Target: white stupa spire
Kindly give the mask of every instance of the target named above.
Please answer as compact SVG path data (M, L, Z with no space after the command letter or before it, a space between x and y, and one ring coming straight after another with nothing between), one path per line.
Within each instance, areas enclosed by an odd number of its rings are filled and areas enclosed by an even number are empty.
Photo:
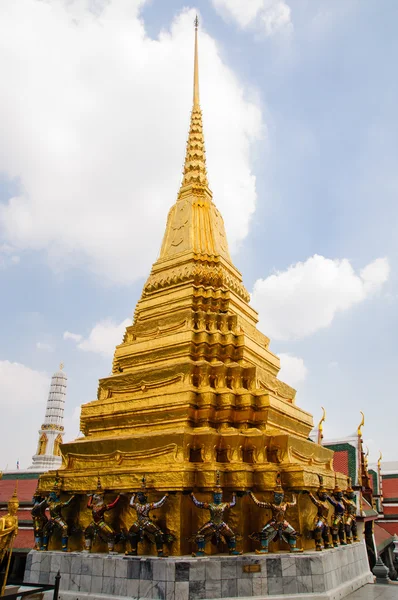
M64 430L63 422L64 416L64 406L66 397L67 381L67 377L63 370L63 365L61 362L60 369L52 377L47 403L44 422L39 431L39 439L37 453L32 457L33 462L30 468L40 472L60 468L62 461L60 447L63 441L62 437Z

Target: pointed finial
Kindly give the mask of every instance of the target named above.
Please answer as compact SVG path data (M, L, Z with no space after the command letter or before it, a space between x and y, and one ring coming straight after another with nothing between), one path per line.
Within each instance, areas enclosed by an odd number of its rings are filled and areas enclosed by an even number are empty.
M326 419L326 412L324 407L321 407L323 412L322 418L321 419L318 425L318 444L320 444L322 443L323 435L323 424Z
M368 465L369 449L367 445L366 447L366 451L367 449L366 453L364 457L365 468L366 470L368 469Z
M59 369L62 371L64 367L64 363L62 361L59 366Z
M358 437L362 438L362 428L365 424L365 419L364 414L361 410L360 412L362 416L362 419L357 431Z
M382 457L382 453L379 449L379 457L377 463L378 469L382 468L381 467L381 463L383 456Z
M195 41L194 64L194 78L193 101L193 106L198 108L199 104L199 85L198 62L198 43L197 34L199 21L197 14L194 22L195 26Z

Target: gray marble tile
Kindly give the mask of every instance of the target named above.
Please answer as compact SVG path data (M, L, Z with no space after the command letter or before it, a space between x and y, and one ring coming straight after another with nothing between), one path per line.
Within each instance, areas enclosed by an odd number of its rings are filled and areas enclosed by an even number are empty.
M71 571L71 567L72 557L67 555L68 554L62 554L61 557L61 564L60 569L61 573L70 573Z
M263 592L262 591L263 587L262 586L262 578L260 577L256 578L255 577L252 581L252 586L253 588L252 592L253 596L261 596Z
M266 577L261 577L259 581L261 581L261 595L264 596L268 594L268 581Z
M30 576L31 578L31 573L30 569L25 568L24 576L23 581L26 582L31 582Z
M104 562L102 558L98 557L93 557L91 560L91 574L94 576L103 576L103 568ZM82 568L84 563L83 561L82 566ZM82 575L83 573L83 568L82 570Z
M51 571L53 571L58 572L61 568L61 562L62 556L58 554L53 554L51 558Z
M221 577L221 562L219 561L215 561L210 560L206 561L206 581L220 581Z
M165 600L166 594L166 582L164 581L156 581L158 582L154 582L154 584L152 592L152 598L156 600Z
M32 569L30 572L30 578L29 582L32 583L38 583L40 571L35 569Z
M103 577L91 577L91 585L90 592L95 593L102 593L103 585Z
M166 581L166 600L175 600L174 593L175 595L175 585L174 581Z
M153 578L153 562L149 559L142 559L140 565L141 563L140 570L140 579L143 580L152 580Z
M284 595L291 594L297 594L298 592L298 587L297 580L296 576L285 576L287 577L283 577L282 581L283 587L283 593Z
M225 579L221 581L221 596L224 598L232 597L236 597L237 595L237 580L235 579Z
M194 582L197 581L203 581L205 580L206 572L206 563L203 561L196 561L191 563L190 568L189 576L189 580Z
M190 566L189 562L188 562L179 561L175 563L175 581L178 582L184 582L189 581L189 578Z
M66 573L67 574L62 574L61 581L61 585L60 589L66 590L66 592L69 588L70 582L70 574Z
M133 559L129 558L130 559L126 559L127 565L127 578L130 579L140 579L140 559L136 558Z
M44 552L41 556L40 566L40 570L41 572L45 571L49 572L50 571L51 559L51 554L44 554Z
M282 594L283 592L283 578L281 577L268 577L267 580L267 584L268 594L271 595L275 595Z
M325 590L327 591L333 589L334 585L334 581L333 574L335 572L329 572L327 573L326 573L324 578L325 586Z
M323 575L312 575L312 583L313 591L314 593L319 592L325 592L325 576Z
M310 576L311 574L311 558L309 557L298 557L296 564L296 572L297 576Z
M103 576L106 577L115 577L115 573L116 561L110 557L107 557L103 559Z
M320 557L316 556L314 557L310 557L310 566L311 574L314 575L323 575L324 573L324 568L323 557L319 556Z
M45 572L41 571L39 574L39 577L38 582L44 584L48 584L49 582L49 572Z
M92 575L92 560L84 560L84 558L83 557L81 564L81 569L80 573L83 575Z
M287 557L281 557L282 575L283 577L287 577L291 576L292 577L296 576L296 561L294 557L287 556Z
M72 556L70 573L73 574L81 574L82 558L81 556Z
M221 562L221 579L236 579L237 575L237 567L238 561L236 560L226 560Z
M252 580L248 578L238 578L237 581L237 593L238 597L241 597L252 596L253 591Z
M281 578L282 576L282 565L281 558L267 558L266 563L267 567L267 577L270 578L270 577L275 578Z
M152 596L152 592L153 584L152 580L140 580L139 583L139 597L142 598L151 598Z
M80 587L79 591L86 592L90 592L91 588L91 581L92 577L87 575L81 575L80 580ZM62 578L61 580L61 589L65 589L67 590L69 588L63 588L62 585ZM101 586L102 588L102 583Z
M190 580L189 585L189 600L200 600L206 598L205 587L205 581L203 580ZM192 565L191 568L192 570Z
M28 556L32 557L31 558L31 567L35 564L39 563L41 560L41 553L38 551L31 551Z
M112 595L114 594L115 582L116 581L115 577L110 577L104 576L102 579L103 583L102 584L102 589L101 591L103 594Z
M189 596L189 583L190 582L186 581L175 582L175 600L188 600Z
M127 579L127 596L130 598L138 598L139 594L139 583L138 579Z
M125 578L117 577L114 580L114 595L119 596L126 596L127 594L127 581L129 581Z
M205 588L206 598L221 598L221 581L210 580L206 580L205 584Z
M79 574L70 574L70 580L69 584L68 591L79 591L80 589L80 585L81 575Z
M166 572L165 570L166 581L174 582L175 580L175 563L171 563L169 562L167 563L166 564ZM166 587L166 595L167 593L167 585Z
M298 575L297 577L298 593L312 593L312 579L311 575Z
M153 560L153 580L156 581L165 581L166 579L166 563L161 559L157 560Z
M127 578L127 561L123 559L118 559L114 561L115 563L115 577L118 578Z

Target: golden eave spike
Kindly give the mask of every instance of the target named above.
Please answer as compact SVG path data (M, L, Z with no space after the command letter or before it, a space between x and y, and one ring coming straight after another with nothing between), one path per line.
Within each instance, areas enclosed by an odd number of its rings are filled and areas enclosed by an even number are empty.
M362 438L362 428L365 424L365 419L364 414L361 410L360 412L362 416L362 419L360 424L359 424L357 432L358 436L358 437Z
M324 407L321 407L323 412L323 414L321 420L319 421L318 428L318 444L321 444L323 437L323 423L325 422L326 418L326 412Z
M382 457L382 453L379 449L379 457L377 463L378 469L382 468L381 467L381 463L383 456Z
M198 28L199 22L197 14L194 21L195 29L195 41L194 64L194 75L193 98L193 107L199 107L199 84L198 61Z

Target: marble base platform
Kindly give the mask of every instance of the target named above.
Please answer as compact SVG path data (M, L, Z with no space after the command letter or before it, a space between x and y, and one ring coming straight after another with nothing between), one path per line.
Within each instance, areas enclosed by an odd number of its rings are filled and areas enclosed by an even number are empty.
M247 554L235 557L220 555L198 558L188 556L163 558L145 556L135 557L125 557L121 555L87 554L74 552L68 553L54 551L42 552L32 551L28 554L24 579L24 583L52 583L59 569L61 573L60 600L103 600L114 597L159 600L197 600L221 598L250 598L254 597L291 599L338 600L373 580L369 567L365 546L363 542L318 553L314 551L300 554L275 554L265 555Z

